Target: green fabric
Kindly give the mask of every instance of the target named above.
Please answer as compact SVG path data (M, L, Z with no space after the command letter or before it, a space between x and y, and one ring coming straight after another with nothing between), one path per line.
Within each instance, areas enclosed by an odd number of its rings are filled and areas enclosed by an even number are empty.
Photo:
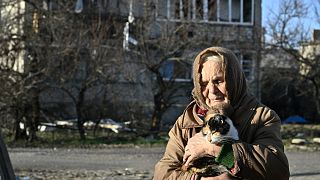
M230 169L231 168L233 167L234 163L234 156L232 146L232 144L228 143L227 144L223 144L221 148L221 150L219 154L216 158L215 160L216 162L225 166Z
M196 180L201 180L201 176L197 175L197 176Z

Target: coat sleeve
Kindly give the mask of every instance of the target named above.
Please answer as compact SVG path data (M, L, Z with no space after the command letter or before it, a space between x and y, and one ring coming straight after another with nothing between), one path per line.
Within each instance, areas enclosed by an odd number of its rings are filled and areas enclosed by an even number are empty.
M280 130L281 122L279 118L274 111L269 109L263 111L259 116L254 118L259 120L256 122L252 122L251 127L246 133L247 137L241 142L233 144L233 148L235 159L237 164L240 169L237 175L246 179L278 179L280 180L289 179L289 168L288 161L284 153L284 149L283 144L281 139Z
M162 180L166 179L171 180L181 179L182 180L186 179L190 180L193 175L192 173L180 171L182 164L184 152L184 148L187 142L184 137L185 135L186 129L181 129L179 121L182 121L181 117L180 117L169 132L169 139L163 158L156 164L154 174L154 180Z

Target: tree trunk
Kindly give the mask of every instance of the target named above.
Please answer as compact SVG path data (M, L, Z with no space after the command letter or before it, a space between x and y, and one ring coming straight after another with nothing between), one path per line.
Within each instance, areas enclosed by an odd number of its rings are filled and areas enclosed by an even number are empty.
M31 116L28 116L27 121L26 127L29 132L28 137L28 141L32 142L33 141L37 139L37 135L36 134L38 125L39 125L40 108L39 97L39 91L37 88L35 88L30 91L31 96L31 102L30 100L31 108Z
M14 138L15 141L22 138L22 134L23 134L20 128L20 124L22 117L21 113L22 114L24 113L20 112L24 110L20 109L16 106L14 112L15 110L15 120L13 128Z
M77 125L80 137L81 140L85 140L86 139L84 125L83 127L84 122L82 110L83 108L84 94L85 90L81 89L80 93L79 91L78 101L76 105L77 117L78 117L77 121Z
M83 119L82 121L81 117L78 116L78 119L77 124L80 137L81 140L85 140L86 139L84 126L83 125Z
M150 132L151 133L155 135L158 134L161 128L161 121L163 112L162 105L162 93L158 93L154 95L154 109L152 117L152 122Z

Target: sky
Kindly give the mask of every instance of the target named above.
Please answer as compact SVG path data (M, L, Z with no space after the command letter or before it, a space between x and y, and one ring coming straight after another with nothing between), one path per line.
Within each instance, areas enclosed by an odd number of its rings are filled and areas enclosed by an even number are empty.
M262 0L262 24L265 28L265 25L267 21L268 16L270 16L270 12L272 11L277 12L280 4L283 0ZM316 5L319 7L319 11L320 9L319 4L316 3L317 0L301 0L304 2L307 4L308 4L310 10L308 16L311 18L308 18L303 21L306 27L310 27L311 31L313 29L320 29L320 24L318 23L317 22L315 15L312 13L314 8L314 5Z

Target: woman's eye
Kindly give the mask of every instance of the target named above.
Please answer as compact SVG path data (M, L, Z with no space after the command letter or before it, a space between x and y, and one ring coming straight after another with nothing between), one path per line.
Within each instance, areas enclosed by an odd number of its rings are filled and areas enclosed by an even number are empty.
M220 80L216 80L212 83L217 84L221 84L223 82Z
M207 86L208 82L202 82L199 84L203 87Z

